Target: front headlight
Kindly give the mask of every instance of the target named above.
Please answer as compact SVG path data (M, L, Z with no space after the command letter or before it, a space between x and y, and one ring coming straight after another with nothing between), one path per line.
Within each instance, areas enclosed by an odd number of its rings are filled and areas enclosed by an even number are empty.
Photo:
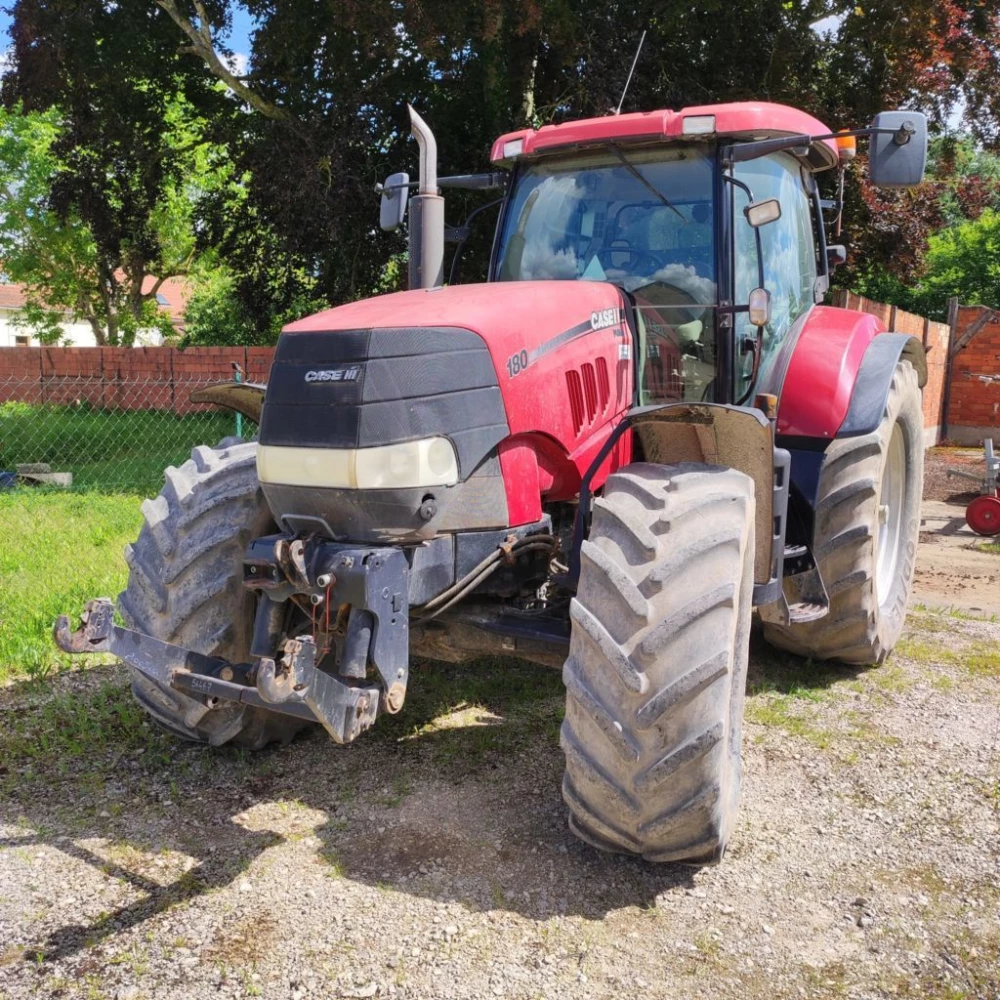
M285 485L356 489L397 489L452 485L458 482L458 461L453 445L447 438L433 437L402 443L359 449L323 449L260 445L257 452L257 471L261 482Z

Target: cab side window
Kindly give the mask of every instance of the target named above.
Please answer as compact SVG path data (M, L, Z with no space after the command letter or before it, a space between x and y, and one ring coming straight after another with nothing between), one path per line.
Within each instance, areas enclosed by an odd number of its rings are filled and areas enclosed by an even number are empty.
M755 200L777 198L781 205L781 218L760 228L764 269L764 286L772 296L772 319L763 332L763 352L759 366L762 376L772 364L792 324L814 304L814 288L817 275L815 242L811 201L803 181L800 164L791 154L778 153L736 165L735 177L749 187ZM758 285L758 263L754 232L747 222L743 211L748 203L747 193L734 185L734 252L735 302L745 305L751 290ZM754 341L757 334L745 314L736 314L737 361L740 365L740 345L746 337ZM748 389L749 372L744 369L737 372L737 389L740 394Z

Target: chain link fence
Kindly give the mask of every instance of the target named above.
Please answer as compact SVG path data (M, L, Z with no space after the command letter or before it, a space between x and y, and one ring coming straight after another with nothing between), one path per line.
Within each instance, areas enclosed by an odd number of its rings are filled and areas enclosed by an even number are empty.
M256 432L256 424L227 410L190 404L189 393L206 382L205 378L178 380L175 376L169 379L100 383L88 377L64 378L42 390L35 379L0 378L0 489L98 491L102 493L156 495L162 485L164 468L183 463L198 444L214 444L225 437L240 436L250 440Z

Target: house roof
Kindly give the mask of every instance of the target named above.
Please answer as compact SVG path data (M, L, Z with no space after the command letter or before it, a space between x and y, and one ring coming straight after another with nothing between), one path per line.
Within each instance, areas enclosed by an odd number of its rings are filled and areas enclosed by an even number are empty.
M8 282L0 282L0 308L16 309L23 308L26 303L26 298L24 286L18 283Z
M181 278L166 278L160 286L157 293L157 301L161 309L168 312L174 325L179 327L183 322L185 309L191 294L190 283ZM149 294L158 279L151 275L147 275L144 280L142 290L144 294Z
M157 301L161 309L168 312L175 326L180 326L183 322L184 312L191 294L190 283L178 278L168 278L161 284L157 294ZM5 281L0 275L0 309L19 309L24 307L27 301L26 286L18 282ZM143 294L149 294L157 280L154 276L147 275L143 282Z

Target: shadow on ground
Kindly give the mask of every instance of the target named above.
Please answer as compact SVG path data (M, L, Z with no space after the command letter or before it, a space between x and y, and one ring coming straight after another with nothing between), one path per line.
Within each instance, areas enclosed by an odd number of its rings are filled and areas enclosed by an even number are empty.
M95 921L56 927L26 950L26 957L67 958L111 935L143 923L174 905L234 883L265 851L288 840L291 834L266 818L278 802L323 818L312 824L318 858L340 877L427 898L460 902L471 910L509 910L537 920L563 913L597 919L622 906L648 907L667 889L692 886L693 869L677 865L653 866L631 858L604 855L577 841L568 831L560 791L563 758L557 742L563 695L559 673L509 660L486 660L466 665L414 664L406 709L398 716L384 718L354 746L336 747L317 728L290 746L252 754L226 747L213 750L186 744L151 729L131 699L122 667L105 667L58 676L43 689L22 683L0 692L0 783L0 820L26 833L0 839L0 848L48 845L131 885L139 896ZM770 651L756 639L751 657L750 691L791 691L826 686L845 676L844 668L828 669ZM165 883L143 870L139 860L166 851L194 857L195 865ZM261 809L265 819L247 821Z

